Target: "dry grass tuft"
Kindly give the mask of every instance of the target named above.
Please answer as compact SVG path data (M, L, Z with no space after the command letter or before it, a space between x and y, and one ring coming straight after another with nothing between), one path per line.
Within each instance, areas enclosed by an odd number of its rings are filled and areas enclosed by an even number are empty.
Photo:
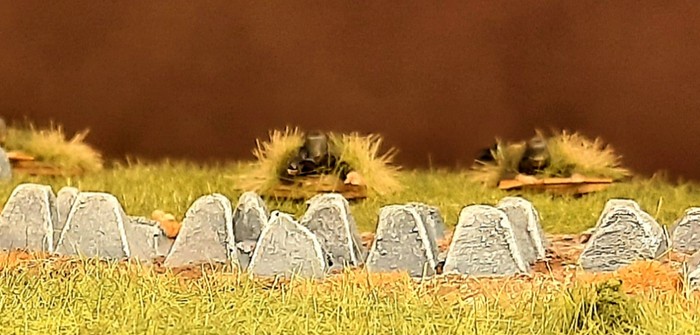
M620 166L621 162L621 157L615 153L613 148L609 145L604 144L601 138L589 139L578 133L572 133L565 131L560 131L547 138L547 142L551 160L549 166L537 177L568 177L576 173L591 177L605 177L620 180L631 175L630 171ZM514 176L518 173L518 165L525 152L526 142L507 143L497 140L496 150L491 151L495 161L489 162L476 161L469 174L470 180L494 187L503 178ZM540 131L536 132L540 135L545 135Z
M77 172L89 173L102 170L103 166L103 160L100 153L95 150L84 141L90 130L84 130L75 134L72 138L68 139L62 126L51 124L47 129L40 129L29 123L28 126L20 128L16 127L12 127L8 129L8 135L5 144L7 150L14 151L21 151L33 156L39 161L48 163L62 169L71 170L77 170Z
M241 189L249 191L264 192L274 188L278 183L278 177L286 168L286 163L292 156L296 154L296 150L303 144L303 133L297 128L286 127L284 130L274 130L269 133L269 141L264 141L256 140L256 147L253 151L253 155L256 157L257 161L249 167L246 172L236 177L238 185Z
M551 137L548 142L548 146L552 160L550 165L545 171L545 175L560 176L564 176L576 173L596 177L608 177L614 179L621 179L631 175L630 171L620 166L621 162L621 156L617 155L612 147L603 143L602 139L598 138L591 140L578 133L571 133L563 130L559 135Z
M509 143L505 143L501 140L497 139L496 149L491 151L492 154L495 159L491 162L486 162L476 161L471 171L468 173L471 180L490 186L495 186L505 176L509 174L517 174L519 162L524 154L525 150L525 142Z
M383 140L381 136L376 134L371 134L367 136L362 136L357 133L345 134L333 134L329 136L335 155L342 161L346 163L363 177L369 190L379 195L390 194L401 190L401 185L398 180L398 175L399 167L392 164L395 156L398 152L395 148L391 148L383 153L379 153Z

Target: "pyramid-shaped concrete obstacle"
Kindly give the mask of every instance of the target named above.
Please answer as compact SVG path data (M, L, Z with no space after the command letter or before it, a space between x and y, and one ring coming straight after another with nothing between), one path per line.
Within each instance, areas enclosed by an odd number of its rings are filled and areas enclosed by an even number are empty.
M80 193L78 189L74 187L67 187L60 188L56 196L56 204L58 217L54 225L54 241L58 241L60 234L64 227L70 210L78 195Z
M492 206L480 205L471 205L462 209L447 255L444 267L444 272L481 277L495 277L529 273L530 269L527 263L523 258L515 237L516 233L505 212Z
M361 239L347 201L342 195L335 193L327 193L314 196L308 201L309 207L299 222L316 235L331 264L331 268L339 269L348 266L360 266L363 262L365 254Z
M262 198L256 192L245 192L240 196L233 213L234 235L240 264L243 269L247 268L264 225L268 222L269 218L268 210Z
M0 250L7 251L18 249L37 252L53 252L54 242L54 236L53 225L57 220L55 196L50 186L34 184L21 184L16 187L0 213Z
M404 271L413 277L434 276L437 263L437 256L434 251L435 240L431 240L431 236L415 206L407 205L390 205L380 208L379 220L374 240L366 262L366 267L369 272L385 272Z
M185 214L180 231L170 251L165 260L164 265L168 267L179 267L200 264L211 264L215 263L222 264L238 265L238 253L235 246L235 240L233 230L233 214L230 200L220 194L213 194L200 197L194 202Z
M685 211L682 217L678 220L675 223L671 229L670 233L672 237L672 246L676 251L688 254L693 254L700 250L700 207L691 207Z
M411 202L406 205L415 208L419 215L420 215L429 236L429 240L431 244L434 255L438 258L438 262L444 260L444 255L440 254L437 241L445 239L445 228L444 221L438 208L433 206L430 206L426 204L417 202ZM439 258L443 257L443 259Z
M664 231L652 216L642 210L635 201L622 199L611 199L606 203L593 233L579 258L579 263L584 270L595 272L605 272L614 271L637 260L653 259L666 251L669 242Z
M128 219L116 197L108 193L80 192L76 198L74 203L69 212L66 223L58 241L55 252L61 255L78 255L86 257L94 257L107 260L121 260L129 258L149 263L156 256L157 242L160 232L157 228L145 225L135 225Z
M160 226L160 222L146 217L140 216L134 216L126 215L131 224L137 226L145 226L152 227L158 229L158 235L156 239L157 244L155 248L155 257L166 257L174 243L174 240L166 236Z
M528 264L532 264L537 261L546 259L546 248L547 244L543 229L541 227L539 214L532 203L521 197L504 197L495 207L505 212L513 228L516 241L524 259Z
M270 220L264 227L248 268L251 275L270 277L282 276L287 277L296 276L303 277L320 278L324 276L327 266L324 253L320 243L315 235L305 227L297 223L291 215L277 211L271 213Z
M691 289L700 289L700 251L698 251L689 259L687 263L688 269L688 276L687 281Z

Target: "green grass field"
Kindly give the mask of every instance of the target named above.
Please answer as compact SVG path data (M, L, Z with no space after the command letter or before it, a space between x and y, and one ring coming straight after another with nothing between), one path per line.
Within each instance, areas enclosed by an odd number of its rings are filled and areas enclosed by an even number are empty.
M190 279L171 273L156 273L149 268L81 261L66 263L50 260L31 260L0 269L0 333L55 334L333 334L699 334L700 305L696 296L653 290L625 295L608 288L585 283L565 284L543 278L513 282L502 280L489 283L437 284L433 282L419 284L402 277L386 280L360 273L348 273L322 283L269 284L228 273L209 273ZM104 191L117 195L128 214L148 216L155 208L171 212L180 218L197 197L214 192L225 194L235 203L238 196L232 177L241 169L242 164L200 167L189 163L162 162L109 168L80 178L16 178L13 182L0 186L0 197L6 200L15 185L23 181L51 184L56 192L62 186L71 185L86 191ZM647 179L618 184L605 191L578 198L560 197L531 193L521 194L533 202L540 212L544 229L550 233L576 233L593 226L606 200L615 197L632 198L663 224L670 225L690 206L700 204L700 188L695 184L673 185L661 179ZM483 187L468 181L463 173L444 171L404 171L399 176L405 188L399 193L375 198L350 205L361 231L374 231L378 210L383 205L413 201L421 201L440 207L449 227L453 226L462 207L472 204L494 204L509 193ZM270 201L269 207L301 216L305 208L304 203ZM476 289L472 284L486 285Z

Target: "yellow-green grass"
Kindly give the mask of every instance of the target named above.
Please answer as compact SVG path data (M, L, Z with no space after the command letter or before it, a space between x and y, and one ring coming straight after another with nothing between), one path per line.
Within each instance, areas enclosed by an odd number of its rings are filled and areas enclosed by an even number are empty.
M670 291L641 291L631 294L616 291L616 281L578 282L566 285L540 277L529 280L514 279L455 282L440 280L416 283L402 275L368 275L362 272L347 272L322 282L298 281L276 284L230 273L204 272L203 276L189 279L172 273L158 274L145 266L102 264L87 260L76 260L71 263L54 263L44 260L36 260L0 270L0 333L7 334L294 334L695 334L700 320L700 301L697 296Z
M403 276L368 276L361 271L349 272L323 282L270 286L269 282L254 281L234 273L218 272L190 279L182 274L159 274L146 267L97 263L85 260L61 261L41 259L26 261L17 266L0 266L0 333L51 334L55 333L106 334L465 334L694 334L699 321L700 304L697 296L666 289L633 290L631 295L610 295L608 287L582 280L567 283L541 275L526 281L515 278L496 281L429 282L419 285ZM235 202L240 193L232 179L250 163L241 163L201 166L193 163L164 161L155 163L136 163L120 165L78 178L54 177L16 177L12 182L0 185L0 197L5 200L18 182L48 183L56 190L69 184L85 191L106 191L116 195L130 215L149 215L155 208L173 212L180 218L197 197L215 192L224 194ZM606 200L613 197L633 198L663 224L671 224L689 206L700 204L700 187L695 183L672 184L658 178L634 180L617 184L605 191L576 198L527 193L521 195L533 202L541 213L545 230L551 233L576 233L593 226ZM413 201L421 201L440 207L449 226L455 225L460 208L470 204L494 204L509 193L474 183L465 173L440 170L415 170L397 173L403 188L397 193L352 203L351 208L362 231L374 231L378 209L383 205ZM306 207L303 203L270 201L269 207L301 215ZM623 280L631 282L654 281L647 272L634 270Z
M37 160L71 172L84 173L91 173L103 169L103 161L101 154L84 141L89 132L85 130L75 134L70 138L66 135L62 126L54 125L44 128L38 128L28 122L26 126L8 128L8 132L4 148L10 151L20 151L32 156Z
M577 233L594 226L606 201L611 198L630 198L639 202L642 208L658 219L661 224L670 225L689 207L700 205L700 188L698 184L688 182L677 185L667 182L662 178L632 180L613 184L609 189L576 198L529 192L520 193L508 192L484 186L471 180L466 173L443 170L409 170L396 173L403 189L390 195L375 195L365 200L351 202L351 209L361 231L374 231L378 212L381 206L412 201L420 201L439 207L448 226L453 226L456 222L459 212L464 206L474 204L495 204L505 196L520 195L533 202L541 215L543 228L550 233ZM4 203L16 185L25 182L51 184L56 192L63 186L75 186L85 191L102 191L114 194L120 200L128 214L149 216L154 209L161 209L174 214L181 219L188 207L200 196L216 192L228 196L234 204L241 193L236 184L235 176L249 165L245 162L203 166L186 162L163 161L154 163L137 163L118 165L98 172L75 178L61 177L28 177L17 175L11 182L0 184L0 203ZM279 201L268 199L269 207L301 216L305 209L304 202Z

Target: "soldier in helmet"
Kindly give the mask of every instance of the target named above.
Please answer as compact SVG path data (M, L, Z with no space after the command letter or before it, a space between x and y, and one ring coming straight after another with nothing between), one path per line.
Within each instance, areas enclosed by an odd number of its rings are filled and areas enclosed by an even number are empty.
M349 172L349 167L346 163L338 161L338 158L332 155L328 136L325 132L315 131L305 135L304 143L297 153L288 163L285 177L290 178L297 176L303 176L333 173L339 173L341 179L345 179Z

